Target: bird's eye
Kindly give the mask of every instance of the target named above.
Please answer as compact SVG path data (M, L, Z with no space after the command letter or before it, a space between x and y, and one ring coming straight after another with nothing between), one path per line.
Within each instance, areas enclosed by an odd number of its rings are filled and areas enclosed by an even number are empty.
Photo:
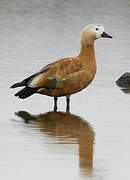
M96 32L97 31L100 29L96 28Z

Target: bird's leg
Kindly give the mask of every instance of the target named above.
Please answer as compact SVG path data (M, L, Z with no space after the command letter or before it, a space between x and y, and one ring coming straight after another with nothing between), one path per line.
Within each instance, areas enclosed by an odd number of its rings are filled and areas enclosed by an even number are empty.
M66 96L66 104L67 102L66 108L66 112L69 112L70 110L70 96Z
M57 103L58 97L54 97L54 110L56 113L57 109Z

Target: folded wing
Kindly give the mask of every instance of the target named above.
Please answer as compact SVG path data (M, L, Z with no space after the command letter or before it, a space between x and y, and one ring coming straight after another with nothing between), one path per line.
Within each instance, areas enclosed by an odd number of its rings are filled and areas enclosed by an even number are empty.
M73 81L73 83L79 81L80 74L82 73L82 66L79 60L79 63L78 60L74 59L69 59L69 58L67 59L63 59L59 61L54 64L51 64L51 65L43 69L43 72L41 70L41 73L37 74L28 81L27 86L33 88L41 88L41 87L54 89L59 88L60 88L64 87L64 83L67 81ZM45 72L44 70L47 68L48 68Z

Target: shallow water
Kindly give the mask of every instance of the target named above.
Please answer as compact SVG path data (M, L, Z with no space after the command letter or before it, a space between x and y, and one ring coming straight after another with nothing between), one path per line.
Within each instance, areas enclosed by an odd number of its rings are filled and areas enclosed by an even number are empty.
M15 179L35 179L78 180L106 180L121 179L130 180L129 170L130 158L130 99L130 95L129 90L122 91L115 85L115 81L125 72L130 71L130 50L129 33L130 25L129 21L130 17L130 0L115 0L111 1L101 0L82 1L74 0L65 1L55 0L51 1L43 0L21 0L1 0L0 3L0 83L1 90L0 97L0 111L1 115L0 126L0 132L1 136L0 141L0 176L2 180ZM9 90L10 85L28 76L37 71L43 66L59 58L76 56L79 52L80 46L80 32L84 25L95 22L102 23L106 31L113 35L114 39L107 39L97 40L95 44L96 55L98 70L95 78L93 82L88 88L77 94L72 96L70 113L65 113L65 98L60 98L58 104L60 111L56 113L52 112L53 108L53 101L50 97L35 95L25 100L19 100L12 95L18 90Z

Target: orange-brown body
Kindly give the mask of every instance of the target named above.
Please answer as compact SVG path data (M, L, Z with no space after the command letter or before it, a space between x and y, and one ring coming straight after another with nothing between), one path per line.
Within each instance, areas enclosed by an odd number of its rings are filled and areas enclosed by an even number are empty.
M65 96L69 96L80 91L88 86L92 81L95 75L96 71L96 65L94 49L94 45L89 45L91 46L82 47L79 56L75 58L67 58L59 60L52 64L53 66L54 64L54 68L51 68L43 77L43 74L36 85L35 83L35 87L40 85L40 81L42 85L43 84L43 79L46 83L47 79L49 83L54 77L58 78L57 85L57 89L52 89L40 88L38 91L38 93L43 94L50 96L58 96L56 97Z

